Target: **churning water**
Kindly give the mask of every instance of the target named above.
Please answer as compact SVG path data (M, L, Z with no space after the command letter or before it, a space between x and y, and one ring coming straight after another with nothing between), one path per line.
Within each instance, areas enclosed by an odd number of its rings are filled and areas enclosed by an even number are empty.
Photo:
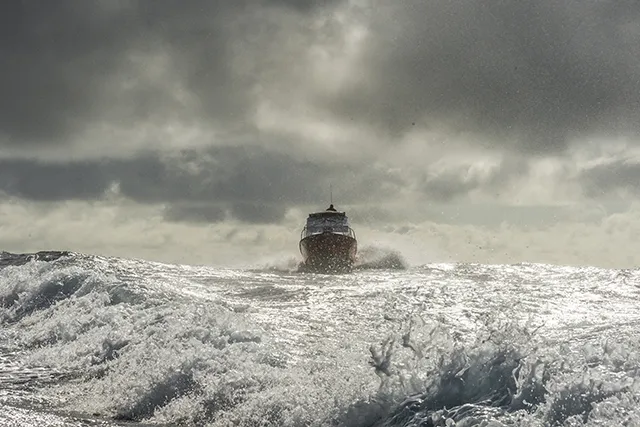
M640 425L640 271L533 265L434 264L404 268L398 257L388 256L366 263L353 273L341 275L303 274L276 267L242 270L167 264L74 254L51 254L39 258L3 254L0 258L0 425L65 426L105 425L318 426L525 426Z

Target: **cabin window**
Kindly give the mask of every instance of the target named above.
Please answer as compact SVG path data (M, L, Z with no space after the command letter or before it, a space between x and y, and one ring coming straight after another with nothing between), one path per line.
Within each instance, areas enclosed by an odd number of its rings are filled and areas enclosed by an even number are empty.
M326 232L348 233L349 229L348 222L346 217L326 217L324 218L308 218L306 228L307 226L307 232L311 234Z

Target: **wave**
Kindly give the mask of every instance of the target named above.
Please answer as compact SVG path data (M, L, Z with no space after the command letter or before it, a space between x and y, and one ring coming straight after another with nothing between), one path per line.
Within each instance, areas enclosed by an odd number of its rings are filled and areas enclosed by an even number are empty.
M639 349L637 344L619 344L616 348L604 343L601 348L586 348L574 358L563 357L543 347L544 338L533 336L537 333L510 321L487 325L487 330L475 342L464 344L435 321L422 323L419 328L412 328L401 336L389 337L378 346L371 346L370 364L382 380L378 394L354 402L334 421L334 425L357 427L434 427L490 425L500 426L559 425L585 425L589 420L596 425L613 425L617 422L636 425L640 420L639 399L640 378L633 362L621 370L618 358L608 356L620 351L624 354L633 354L636 361ZM584 365L585 358L593 360L589 366Z
M337 347L317 348L318 360L298 359L295 351L284 351L282 343L292 331L279 326L277 317L265 330L245 310L234 310L215 292L243 294L249 288L281 285L246 272L198 268L192 270L135 261L74 256L51 261L33 261L0 269L0 321L3 341L11 345L5 354L27 367L44 367L55 374L34 383L51 406L111 420L189 425L339 426L364 427L482 425L532 425L637 424L640 419L640 377L636 369L640 362L640 346L635 338L570 349L547 340L538 327L521 323L495 312L466 336L456 333L448 322L428 310L399 319L379 315L393 327L367 350L358 346L345 353L331 353L358 341L360 330L353 336L331 336ZM200 296L183 292L187 270L204 287ZM389 256L401 256L394 251L362 250L372 264ZM477 277L478 271L467 265L468 277ZM280 299L265 303L270 307L286 303ZM389 294L380 294L381 307L386 305ZM302 297L292 303L304 307L307 301ZM319 298L316 288L309 295ZM308 281L296 289L310 287ZM305 339L314 339L312 330Z
M76 255L74 252L66 251L41 251L33 253L12 253L4 251L0 251L0 268L8 266L20 266L32 261L55 261L61 258L70 257Z
M82 259L72 265L62 266L44 262L31 262L18 267L0 270L0 323L12 348L6 349L23 365L53 369L72 381L61 380L42 389L45 399L53 407L121 420L140 421L150 418L171 419L170 423L181 422L196 423L225 407L223 400L239 405L251 394L252 380L267 385L275 378L273 372L279 364L276 352L261 349L262 333L259 327L245 317L221 304L190 299L156 280L138 274L125 281L117 278L127 272L125 261L112 260L105 270L103 265L88 259ZM242 372L246 369L253 372L252 379L235 378L234 372ZM66 395L67 403L57 401L60 395Z
M408 265L403 255L398 251L383 247L369 246L360 250L358 254L358 259L354 267L357 270L406 270Z

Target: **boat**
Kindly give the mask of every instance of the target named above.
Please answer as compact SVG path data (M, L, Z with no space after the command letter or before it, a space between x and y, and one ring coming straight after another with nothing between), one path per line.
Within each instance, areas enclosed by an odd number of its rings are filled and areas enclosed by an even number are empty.
M332 204L324 211L310 213L300 236L299 248L303 258L302 270L306 271L324 273L339 273L351 271L356 260L357 248L357 241L355 232L351 229L345 212L338 212Z

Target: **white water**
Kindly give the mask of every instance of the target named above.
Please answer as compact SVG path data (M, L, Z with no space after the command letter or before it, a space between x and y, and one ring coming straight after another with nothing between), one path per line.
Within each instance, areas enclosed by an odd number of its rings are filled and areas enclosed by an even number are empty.
M136 424L239 426L367 426L640 425L639 393L640 342L636 337L640 321L638 272L536 265L431 265L401 269L386 256L346 275L309 275L276 268L240 270L182 266L77 255L49 262L37 261L0 268L0 385L0 425L66 426Z

